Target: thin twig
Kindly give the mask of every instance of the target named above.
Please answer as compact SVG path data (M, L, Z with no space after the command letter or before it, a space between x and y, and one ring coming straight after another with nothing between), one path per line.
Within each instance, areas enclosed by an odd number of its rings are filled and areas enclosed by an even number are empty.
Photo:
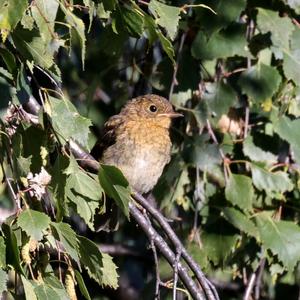
M261 281L262 277L262 273L263 273L266 260L265 258L261 258L261 259L257 268L252 274L248 283L245 294L243 300L247 300L251 299L251 294L253 290L254 286L256 286L255 293L255 298L256 300L259 299L260 289Z
M155 265L156 280L155 285L155 293L154 298L155 300L159 300L160 298L160 287L161 283L160 274L159 270L158 257L153 238L152 240L151 238L150 243L153 254ZM152 225L148 215L147 214L146 210L143 211L144 216L148 222L150 227Z
M181 242L169 224L157 209L152 206L147 200L136 192L133 196L134 199L147 210L150 214L159 224L165 232L170 240L177 249L181 247L182 249L182 256L195 275L204 292L209 300L219 299L218 295L215 289L204 275L199 266L188 253L186 249L183 246Z
M247 100L245 111L244 131L244 138L246 138L248 134L249 122L249 116L250 112L249 107L249 101ZM255 29L254 21L251 19L250 19L247 26L246 37L249 43L254 33ZM247 58L247 69L249 70L251 67L251 58L249 55Z
M57 249L58 257L58 265L59 279L61 283L63 283L62 278L62 274L61 265L60 260L61 262L61 252L60 247L57 240L55 240L56 245Z
M169 92L169 100L170 100L174 90L175 85L179 84L178 83L177 78L176 79L179 66L179 62L181 58L182 51L184 43L187 34L188 33L184 32L181 37L179 46L177 54L176 65L175 63L173 74L172 81Z
M266 260L266 258L263 258L260 263L256 280L255 285L255 300L259 300L260 298L260 290L262 281L262 277L265 266Z
M246 290L243 300L250 300L251 295L255 282L256 275L254 271L251 276Z
M207 124L207 129L209 134L213 141L216 145L219 145L218 141L213 131L209 120L208 119L206 120ZM219 152L223 160L225 159L225 156L222 149L219 146Z
M178 275L178 264L179 264L182 251L182 249L180 248L178 249L176 249L176 253L175 262L173 266L174 271L173 284L173 300L176 300L177 291Z
M171 266L175 263L176 259L173 252L163 238L157 232L153 227L149 225L148 221L145 219L143 215L135 205L134 203L129 203L129 207L131 215L136 221L143 230L147 236L149 240L153 240L155 244ZM186 268L179 261L178 266L178 270L179 276L189 292L194 299L204 300L206 298L202 291L198 288L194 281L190 277Z
M15 203L16 203L16 207L17 209L21 209L20 199L19 196L17 196L10 182L10 179L6 177L5 178L6 182L13 199L14 199Z

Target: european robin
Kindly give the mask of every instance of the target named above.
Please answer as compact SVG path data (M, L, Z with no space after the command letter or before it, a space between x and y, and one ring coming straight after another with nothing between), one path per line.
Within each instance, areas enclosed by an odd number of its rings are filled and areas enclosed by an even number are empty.
M124 106L119 114L111 117L105 125L103 138L101 140L104 149L101 159L102 163L118 167L123 173L127 179L131 187L137 192L142 194L147 193L152 190L161 175L166 164L170 161L171 143L169 132L172 117L173 119L182 115L174 111L172 105L165 98L151 94L138 97L131 100Z

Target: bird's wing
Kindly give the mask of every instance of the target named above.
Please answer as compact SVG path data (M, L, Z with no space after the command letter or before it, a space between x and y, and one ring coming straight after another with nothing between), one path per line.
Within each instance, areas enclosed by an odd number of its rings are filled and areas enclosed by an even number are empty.
M101 136L99 140L93 148L91 152L92 155L95 159L100 160L104 151L110 146L114 144L116 141L116 132L119 127L123 122L123 118L119 115L115 115L110 118L104 125Z

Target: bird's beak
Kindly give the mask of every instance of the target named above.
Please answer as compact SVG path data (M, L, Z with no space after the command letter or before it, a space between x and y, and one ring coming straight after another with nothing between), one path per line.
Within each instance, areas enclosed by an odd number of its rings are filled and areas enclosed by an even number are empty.
M160 116L172 118L182 117L185 115L175 112L171 112L169 113L162 113L158 115Z

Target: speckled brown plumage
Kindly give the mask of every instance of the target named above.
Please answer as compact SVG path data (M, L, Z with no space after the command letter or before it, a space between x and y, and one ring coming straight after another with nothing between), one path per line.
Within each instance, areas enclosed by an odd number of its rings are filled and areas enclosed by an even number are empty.
M133 189L138 192L143 194L152 190L161 175L165 165L170 161L171 142L169 134L169 129L171 122L171 118L181 116L173 111L172 105L164 98L156 95L145 95L133 99L127 103L118 115L111 117L105 125L105 132L101 141L104 149L101 159L101 163L118 166L125 175Z

